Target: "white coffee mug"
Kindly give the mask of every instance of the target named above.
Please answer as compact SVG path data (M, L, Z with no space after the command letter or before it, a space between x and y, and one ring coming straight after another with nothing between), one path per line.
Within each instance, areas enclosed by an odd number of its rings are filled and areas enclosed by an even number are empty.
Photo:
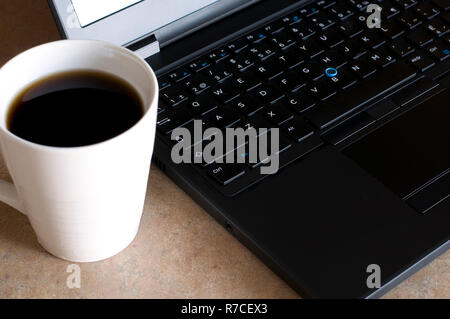
M129 50L103 42L78 40L63 40L42 45L29 50L12 59L0 69L0 136L2 153L15 185L0 180L0 200L12 206L27 215L41 245L54 256L74 262L92 262L108 258L118 253L129 245L137 234L143 209L155 136L158 98L158 84L154 73L146 62ZM129 82L141 96L145 109L145 116L131 128L115 138L89 146L66 148L44 146L21 139L8 131L6 124L7 111L15 97L25 88L37 80L50 75L73 70L98 70L115 75Z

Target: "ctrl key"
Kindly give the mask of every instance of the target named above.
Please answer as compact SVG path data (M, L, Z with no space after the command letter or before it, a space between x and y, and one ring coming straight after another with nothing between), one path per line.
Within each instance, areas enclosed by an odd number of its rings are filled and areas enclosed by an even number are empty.
M209 175L222 185L227 185L241 176L245 174L245 170L238 165L230 164L214 164L208 171Z

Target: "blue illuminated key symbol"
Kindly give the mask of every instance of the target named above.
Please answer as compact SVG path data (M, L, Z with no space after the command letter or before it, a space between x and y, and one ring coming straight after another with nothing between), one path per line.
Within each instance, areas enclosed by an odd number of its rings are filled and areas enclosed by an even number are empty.
M338 72L337 69L330 67L325 70L325 74L326 76L332 78L330 77L334 77L337 76Z

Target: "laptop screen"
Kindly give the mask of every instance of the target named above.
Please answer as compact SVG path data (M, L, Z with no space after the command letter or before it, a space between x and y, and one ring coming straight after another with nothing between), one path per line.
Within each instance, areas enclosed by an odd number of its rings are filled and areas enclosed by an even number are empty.
M85 39L100 40L124 46L131 44L152 34L156 37L161 47L166 45L215 21L253 4L261 0L49 0L49 4L58 20L58 25L64 37L70 39Z
M198 0L194 1L176 0L94 0L71 0L81 26L81 27L85 27L91 24L131 6L143 1L152 2L150 12L153 12L158 15L154 17L149 16L149 18L157 19L162 16L172 16L173 21L161 21L160 25L157 26L158 28L203 8L204 7L218 1L219 0ZM165 10L172 10L176 7L176 16L173 16L173 11L169 14L165 15ZM167 2L171 2L169 6Z

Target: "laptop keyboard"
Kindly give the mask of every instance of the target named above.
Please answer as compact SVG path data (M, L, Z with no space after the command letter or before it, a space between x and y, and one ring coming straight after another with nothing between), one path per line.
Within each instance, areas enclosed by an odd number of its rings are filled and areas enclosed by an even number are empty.
M280 128L280 165L284 166L319 147L324 143L321 138L322 133L341 122L373 100L418 75L442 63L450 57L450 2L446 0L419 1L415 0L388 0L378 1L352 0L344 1L320 0L295 11L220 47L178 68L159 77L160 101L157 126L159 134L172 145L178 141L171 141L171 132L178 127L186 127L193 133L193 120L202 120L204 130L210 127L224 128ZM240 164L226 164L210 163L192 164L226 194L233 195L263 178L258 169L266 160L261 158L258 163ZM371 3L376 3L383 7L381 28L369 29L366 24L366 7ZM240 145L236 155L247 156L246 145ZM192 145L206 141L193 141Z

